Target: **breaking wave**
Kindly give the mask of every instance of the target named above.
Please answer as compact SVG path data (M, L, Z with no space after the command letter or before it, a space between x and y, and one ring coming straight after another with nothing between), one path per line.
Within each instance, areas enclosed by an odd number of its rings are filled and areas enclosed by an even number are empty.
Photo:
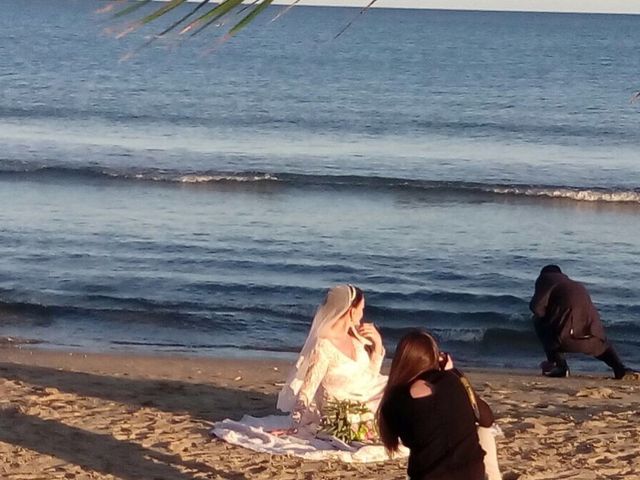
M250 171L242 172L225 172L213 171L191 172L157 169L138 170L132 169L121 170L97 167L35 166L20 165L15 167L0 167L0 177L14 177L46 181L63 181L86 180L159 182L171 184L211 186L230 184L244 184L248 187L258 184L285 187L360 189L376 191L385 190L420 193L447 196L506 197L548 199L559 199L582 202L591 202L640 204L640 189L608 188L597 187L509 184L496 184L476 182L423 180L386 177L347 175L325 175L261 172Z

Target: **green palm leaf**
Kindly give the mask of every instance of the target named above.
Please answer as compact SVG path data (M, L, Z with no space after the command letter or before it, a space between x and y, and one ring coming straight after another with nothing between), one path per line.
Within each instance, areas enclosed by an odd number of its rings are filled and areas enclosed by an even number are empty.
M247 25L258 15L274 1L272 0L264 0L258 5L248 14L239 22L230 29L227 36L233 36L239 32L243 28Z
M190 32L190 36L195 36L212 24L224 17L228 19L234 10L238 15L250 9L249 13L243 17L228 30L221 40L223 42L234 36L253 21L256 17L262 13L272 4L274 0L254 0L249 4L242 6L243 0L222 0L206 12L201 14L194 19L193 18L202 8L216 0L201 0L193 9L150 38L134 51L137 52L181 25L188 23L180 30L179 36ZM118 34L117 38L122 37L142 26L155 21L189 1L187 0L168 0L165 4L139 19L130 23L126 29ZM139 0L113 14L112 18L120 18L132 14L154 0ZM291 0L291 3L278 13L272 20L273 22L285 14L294 6L298 4L301 0ZM378 0L370 0L368 4L358 12L358 16L366 12ZM343 34L354 22L355 17L334 37L336 38ZM110 11L116 3L112 3L108 8L101 9L102 12Z
M294 2L287 6L278 13L272 20L272 22L275 21L290 11L294 6L298 4L301 0L295 0Z
M139 46L133 51L127 54L122 57L123 60L130 58L155 41L161 38L174 29L193 15L207 4L211 2L211 0L202 0L198 5L189 12L173 23L159 33L150 38L145 42ZM187 0L181 0L184 1L189 1Z
M239 10L238 10L237 14L240 14L250 8L256 5L260 0L253 0L251 3L246 5Z
M219 4L208 12L200 16L185 27L180 33L181 34L187 33L195 27L204 24L206 27L231 11L236 7L242 3L242 0L224 0ZM193 35L197 34L202 28L199 28Z
M188 13L183 16L157 35L157 37L161 37L165 35L174 29L193 15L207 4L211 2L211 0L202 0L197 6Z
M124 30L117 35L117 38L120 38L131 33L146 24L158 18L184 3L188 0L171 0L162 7L150 14L132 23ZM156 38L154 38L144 44L146 45L152 42ZM121 16L121 12L113 16ZM145 2L141 2L135 6L138 6L143 3Z
M113 15L114 18L118 18L124 16L133 12L153 1L154 0L141 0L117 12Z
M139 24L143 25L148 23L156 19L174 9L186 2L188 0L171 0L162 7L158 9L154 12L150 14L139 20Z
M341 31L336 34L334 38L337 38L343 34L355 21L358 17L366 12L374 3L378 0L371 0L369 4L368 4L359 11L355 18L350 21Z

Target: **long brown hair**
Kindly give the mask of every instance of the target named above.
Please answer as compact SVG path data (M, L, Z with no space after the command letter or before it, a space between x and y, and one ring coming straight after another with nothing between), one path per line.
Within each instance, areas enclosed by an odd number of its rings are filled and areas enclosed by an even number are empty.
M439 369L439 360L440 352L436 341L430 334L423 330L414 330L404 336L398 344L391 366L388 381L376 415L378 428L382 442L389 453L397 452L399 445L399 436L397 427L390 418L385 417L383 410L391 395L400 388L407 387L422 373L426 371Z

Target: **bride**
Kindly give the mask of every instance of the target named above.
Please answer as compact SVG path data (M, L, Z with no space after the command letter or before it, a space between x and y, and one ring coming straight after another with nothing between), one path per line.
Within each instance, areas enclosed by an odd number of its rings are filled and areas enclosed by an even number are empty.
M291 454L314 460L337 458L350 462L385 461L388 457L382 445L367 445L354 452L332 452L334 446L316 438L323 407L329 399L357 401L364 402L372 413L377 411L388 377L380 373L385 353L380 334L372 324L362 322L365 302L362 290L351 285L338 285L329 290L324 300L317 309L309 334L292 371L278 396L277 408L290 415L257 418L246 416L239 421L225 420L216 424L213 430L215 435L231 443L262 452L281 454ZM489 480L501 479L497 461L495 438L488 428L478 428L481 447L486 451L485 466Z
M382 445L347 445L332 438L318 436L322 410L328 400L347 400L365 403L373 415L382 397L387 377L379 373L385 353L379 332L372 324L362 323L364 304L364 296L361 290L351 285L340 285L330 289L315 314L310 332L293 369L278 396L277 408L289 415L273 415L258 418L246 415L238 421L228 419L215 423L211 433L227 442L264 453L298 456L310 460L337 459L346 462L368 462L387 461L389 457Z
M380 334L371 323L362 323L365 302L362 290L351 285L340 285L330 289L315 315L310 332L293 370L278 397L277 408L284 412L290 412L293 423L291 431L303 428L309 431L315 430L319 423L322 410L327 400L350 400L365 403L371 412L375 413L388 378L380 373L385 353Z

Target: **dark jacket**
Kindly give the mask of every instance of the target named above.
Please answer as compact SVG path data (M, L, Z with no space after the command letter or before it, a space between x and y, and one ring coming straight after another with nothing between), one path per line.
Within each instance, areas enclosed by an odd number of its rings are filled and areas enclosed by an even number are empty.
M483 480L485 474L483 460L485 454L480 446L477 432L476 419L466 391L456 373L452 371L429 371L419 377L427 382L434 393L424 398L412 398L408 386L400 388L393 392L383 407L383 414L394 427L403 444L409 448L408 474L411 480ZM493 417L489 408L482 401L480 423L489 426L493 421Z
M599 315L585 287L562 273L556 272L541 273L536 281L534 294L530 303L530 308L541 326L551 331L557 336L558 342L564 351L585 353L598 356L605 350L606 336Z

